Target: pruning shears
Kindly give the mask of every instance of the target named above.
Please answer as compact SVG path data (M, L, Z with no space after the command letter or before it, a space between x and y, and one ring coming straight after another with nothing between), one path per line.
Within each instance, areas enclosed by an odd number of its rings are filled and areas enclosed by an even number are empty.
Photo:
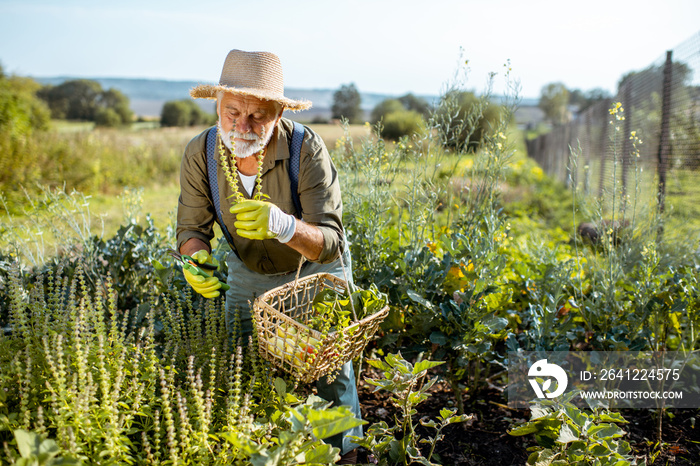
M180 262L183 268L189 271L190 273L208 278L213 277L213 271L218 269L218 267L212 264L206 263L199 263L190 256L182 254L174 249L169 249L168 254ZM225 291L229 289L229 285L222 282L221 286L221 290Z

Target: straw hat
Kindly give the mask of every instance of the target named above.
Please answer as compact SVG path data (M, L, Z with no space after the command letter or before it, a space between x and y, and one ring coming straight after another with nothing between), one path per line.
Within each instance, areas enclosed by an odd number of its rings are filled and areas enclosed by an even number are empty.
M250 95L265 100L277 101L287 109L294 111L304 110L310 108L312 103L306 100L293 100L284 96L283 76L281 63L277 55L267 52L247 52L239 50L231 50L226 58L218 85L206 84L196 86L189 92L192 98L216 99L218 91L223 91L241 95Z

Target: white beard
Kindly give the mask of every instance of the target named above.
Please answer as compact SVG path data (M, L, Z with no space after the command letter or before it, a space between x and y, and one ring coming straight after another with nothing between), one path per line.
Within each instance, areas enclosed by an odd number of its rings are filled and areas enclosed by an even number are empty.
M234 130L227 132L223 132L220 122L218 122L218 128L223 144L231 151L232 151L234 156L242 159L258 153L262 148L266 147L270 140L272 135L272 131L269 132L260 137L254 133L241 133ZM246 142L237 141L235 145L232 149L232 138L237 138L246 139Z

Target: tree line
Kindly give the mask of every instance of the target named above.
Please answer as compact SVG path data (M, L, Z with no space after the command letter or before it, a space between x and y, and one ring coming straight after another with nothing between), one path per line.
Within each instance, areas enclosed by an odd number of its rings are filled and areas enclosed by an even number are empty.
M0 97L1 110L4 114L13 113L12 117L5 115L3 121L7 126L14 117L24 122L17 127L29 126L33 128L45 128L50 119L90 121L101 127L117 127L132 124L134 117L128 97L115 88L105 89L96 81L85 79L70 80L58 85L41 85L29 78L5 76L0 65L0 78L4 84L0 91L6 93ZM454 90L443 95L435 107L422 98L409 93L400 97L385 99L370 111L368 122L377 127L383 138L395 140L417 133L424 129L429 121L451 119L452 125L442 126L451 128L452 134L446 136L445 140L465 139L466 147L477 147L484 127L498 118L501 110L498 105L491 103L480 110L479 123L470 135L460 134L459 123L469 116L476 105L480 105L480 98L472 92ZM584 92L577 89L569 89L561 82L547 84L542 88L539 105L545 114L546 119L554 125L563 124L571 120L573 110L582 110L592 103L609 96L606 91L599 89ZM158 122L164 127L177 127L215 124L216 115L205 111L191 98L164 102ZM365 119L360 92L354 83L342 84L334 93L330 117L335 120L344 119L352 123L363 123Z

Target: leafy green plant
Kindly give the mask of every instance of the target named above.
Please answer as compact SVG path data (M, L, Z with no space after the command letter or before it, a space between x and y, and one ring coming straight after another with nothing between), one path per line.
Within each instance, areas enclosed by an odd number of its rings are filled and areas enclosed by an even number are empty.
M367 360L368 364L382 371L383 379L365 379L376 387L374 391L385 390L392 394L390 401L398 410L394 420L394 425L390 427L386 422L382 421L369 426L363 439L355 438L355 442L371 451L378 459L380 465L401 464L407 465L415 462L427 465L432 465L431 459L434 453L435 445L444 438L442 431L447 425L466 421L472 417L468 415L456 415L454 410L442 409L437 420L421 420L420 423L425 427L435 429L435 435L422 439L416 432L413 416L417 413L416 407L430 396L428 392L437 380L437 376L424 382L428 370L444 363L439 361L422 360L413 364L405 360L400 353L387 355L384 361L372 359ZM428 452L425 456L419 448L421 444L428 444Z
M626 433L617 425L628 423L621 414L594 407L591 412L584 412L570 402L575 393L571 393L561 400L545 400L535 403L531 408L531 417L529 421L508 431L510 435L519 436L534 434L539 446L532 448L533 452L528 459L528 464L539 465L632 465L639 464L631 453L631 446L623 438Z
M60 457L60 450L53 439L44 439L39 435L33 432L28 432L22 429L18 429L14 431L15 439L20 456L18 459L13 458L13 464L20 466L76 466L83 463L75 459Z
M278 425L286 427L286 430L280 431L278 443L262 444L248 436L226 432L220 435L236 449L254 466L271 466L283 464L331 464L339 458L338 449L319 442L332 436L362 424L365 422L355 418L349 408L342 406L330 408L326 401L314 395L309 396L304 403L287 390L287 384L278 377L274 382L278 407L268 418ZM266 428L262 423L250 427L255 430Z
M0 441L10 441L12 433L24 429L37 449L29 451L24 440L19 453L32 464L62 464L58 457L102 464L146 463L151 464L250 464L253 453L255 464L270 464L259 458L274 457L308 461L332 462L338 453L320 440L359 423L347 409L329 409L310 399L306 405L282 388L284 382L270 380L270 369L251 348L245 355L240 347L231 354L222 300L192 300L192 292L173 290L147 299L144 320L139 319L137 312L119 310L117 294L109 279L96 291L88 285L84 266L78 265L71 277L49 270L28 288L15 267L10 275L9 334L0 334ZM252 452L226 439L244 436L259 448ZM42 463L31 463L33 454Z
M349 325L354 319L360 320L381 310L387 305L386 296L377 289L376 285L372 284L368 289L357 289L349 293L346 292L342 294L331 288L327 288L314 297L312 306L314 310L314 314L307 324L311 327L324 333L332 329L341 330Z

